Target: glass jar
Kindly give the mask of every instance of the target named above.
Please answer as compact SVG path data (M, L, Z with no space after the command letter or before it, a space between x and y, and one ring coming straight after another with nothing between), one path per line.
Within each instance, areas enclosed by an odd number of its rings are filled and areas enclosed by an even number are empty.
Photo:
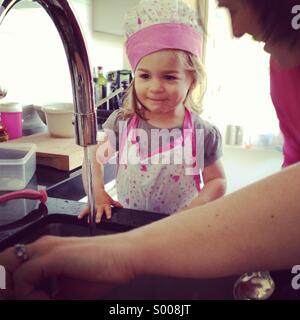
M0 142L5 142L9 140L9 137L7 132L5 128L0 124Z

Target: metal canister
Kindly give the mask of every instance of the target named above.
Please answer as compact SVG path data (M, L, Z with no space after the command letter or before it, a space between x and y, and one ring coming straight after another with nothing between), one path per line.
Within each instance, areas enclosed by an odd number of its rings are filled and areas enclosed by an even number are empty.
M237 126L236 129L236 144L240 146L243 144L243 128L241 126Z
M226 144L231 145L235 145L237 141L236 136L237 138L237 127L233 125L227 125L226 134Z

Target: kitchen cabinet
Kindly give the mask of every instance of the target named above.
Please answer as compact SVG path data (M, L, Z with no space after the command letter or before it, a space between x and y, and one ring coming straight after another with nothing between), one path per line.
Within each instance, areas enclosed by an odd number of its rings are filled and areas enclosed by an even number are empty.
M141 1L139 0L93 0L93 30L95 31L107 33L117 35L123 35L123 26L124 16L127 10L137 5Z
M127 10L139 4L140 0L93 0L93 30L95 31L107 33L117 35L123 35L123 26L124 16ZM185 0L192 8L197 9L197 0ZM203 0L199 1L203 3Z

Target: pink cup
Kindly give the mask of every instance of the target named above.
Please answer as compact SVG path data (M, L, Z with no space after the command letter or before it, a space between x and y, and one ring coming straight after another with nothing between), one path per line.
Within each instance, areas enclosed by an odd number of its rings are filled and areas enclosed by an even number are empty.
M2 125L6 128L8 135L10 140L18 138L22 136L22 107L20 104L16 103L7 103L3 104L0 104L0 108Z

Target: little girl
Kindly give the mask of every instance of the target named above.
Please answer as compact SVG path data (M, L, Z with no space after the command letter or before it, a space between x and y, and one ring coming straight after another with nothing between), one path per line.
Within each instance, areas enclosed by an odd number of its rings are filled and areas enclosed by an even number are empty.
M204 204L224 195L226 182L221 160L221 138L218 129L200 118L201 106L193 103L192 92L200 82L204 82L204 73L200 62L202 42L202 32L194 12L182 0L142 0L137 8L128 13L126 21L126 51L134 73L134 79L128 91L122 108L113 112L103 125L107 138L95 152L95 175L94 179L95 201L97 211L96 222L100 222L103 212L109 219L111 215L111 205L119 207L170 214L177 212L185 208ZM117 152L118 151L117 173L116 182L118 201L113 200L104 190L102 165ZM79 215L80 219L88 213L88 207ZM114 135L118 144L114 143Z

